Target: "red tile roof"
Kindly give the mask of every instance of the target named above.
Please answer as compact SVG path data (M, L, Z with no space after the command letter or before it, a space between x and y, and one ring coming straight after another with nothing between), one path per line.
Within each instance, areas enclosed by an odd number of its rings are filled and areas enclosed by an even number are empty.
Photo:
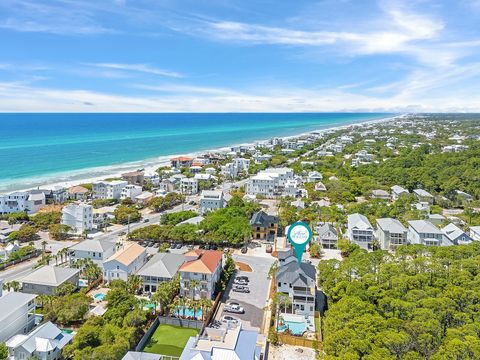
M219 251L209 250L192 250L183 255L188 256L197 256L199 258L183 263L179 270L181 271L203 273L213 273L217 267L219 262L221 262L223 253Z

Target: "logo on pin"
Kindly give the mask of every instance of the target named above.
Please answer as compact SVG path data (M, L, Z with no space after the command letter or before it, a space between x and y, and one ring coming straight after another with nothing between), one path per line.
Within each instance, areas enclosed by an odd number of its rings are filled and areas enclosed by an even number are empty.
M311 240L312 236L312 231L306 223L302 222L296 222L290 226L287 235L288 239L294 248L296 252L298 262L300 263L304 252L307 245Z

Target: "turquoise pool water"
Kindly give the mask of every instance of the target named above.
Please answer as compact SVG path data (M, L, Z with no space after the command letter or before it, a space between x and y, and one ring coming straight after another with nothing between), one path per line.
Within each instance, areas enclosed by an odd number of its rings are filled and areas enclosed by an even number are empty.
M302 335L306 330L306 323L304 322L300 322L284 321L284 325L282 325L278 326L278 330L279 332L283 332L288 328L295 335Z
M100 293L95 295L94 296L94 297L96 300L103 301L105 297L105 295Z
M82 287L87 287L88 285L88 281L83 279L79 279L79 286Z
M186 307L177 307L175 311L176 316L194 317L198 319L201 319L202 317L202 311L201 309L194 312L193 309Z

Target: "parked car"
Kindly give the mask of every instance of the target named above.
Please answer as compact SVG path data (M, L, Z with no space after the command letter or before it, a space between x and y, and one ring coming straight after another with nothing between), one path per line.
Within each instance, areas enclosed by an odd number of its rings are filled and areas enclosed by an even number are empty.
M232 291L242 293L250 293L249 287L245 286L238 285L233 287Z
M149 219L145 219L144 222L144 223L148 223L150 220Z
M246 281L244 282L249 282L249 280L248 276L237 276L236 279Z
M236 318L232 316L228 315L224 315L222 318L222 322L229 323L229 322L232 323L236 324L239 323L239 319Z
M230 303L225 304L224 309L225 312L236 313L243 314L245 311L243 307L238 303L232 302L228 302Z
M234 284L241 285L248 285L248 282L244 280L236 278L235 280L234 278Z
M210 250L210 245L206 244L204 248L206 250Z
M248 249L246 248L248 247L242 247L241 252L242 254L246 254Z
M266 253L272 253L273 249L271 245L267 245L266 248Z

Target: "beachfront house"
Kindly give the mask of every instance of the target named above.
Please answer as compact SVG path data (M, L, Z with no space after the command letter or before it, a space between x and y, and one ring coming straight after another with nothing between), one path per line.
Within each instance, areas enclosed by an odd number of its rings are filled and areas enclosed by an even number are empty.
M425 220L413 220L408 222L409 226L408 231L408 241L413 244L421 244L429 246L444 246L452 244L449 239L445 236L443 232L430 222Z
M193 178L182 178L180 181L180 190L182 194L190 195L194 195L198 193L198 180Z
M104 261L103 266L103 278L105 282L109 282L115 279L119 279L127 281L129 275L136 274L145 263L147 259L147 254L145 248L133 242L125 242L117 252Z
M274 197L281 194L286 185L288 180L294 180L294 173L292 169L286 168L271 168L260 172L256 175L250 178L246 184L246 194L252 196L261 195L267 197Z
M22 286L21 291L24 293L42 295L55 295L56 290L63 284L70 283L77 288L79 284L79 276L80 270L72 268L55 266L44 265L34 271L28 275L20 279Z
M26 334L35 326L35 299L37 295L18 292L11 292L0 297L0 342L5 342L13 336L17 334Z
M175 157L170 159L171 165L174 168L178 169L182 168L186 168L191 167L194 159L191 157L181 156L179 157Z
M199 205L199 211L203 214L209 211L220 209L225 207L227 203L225 199L224 200L224 195L222 191L218 191L204 190L201 194Z
M137 276L141 277L143 281L143 288L144 292L149 292L154 293L157 289L158 285L163 282L167 282L171 281L178 271L181 265L185 262L186 258L183 254L165 253L157 253L137 272Z
M223 255L221 251L205 250L201 250L200 249L190 251L184 254L185 258L185 262L179 267L180 281L180 295L184 297L198 299L203 298L212 299L215 290L215 286L220 277L222 269L222 259ZM197 284L196 286L192 286L194 280Z
M116 180L112 181L97 181L92 183L93 199L120 199L122 194L122 189L128 185L128 182L123 180Z
M203 334L195 337L190 337L185 346L179 360L211 360L215 359L236 360L261 360L261 348L257 345L258 331L252 330L243 330L241 324L229 324L225 327L219 328L206 327Z
M330 223L325 223L315 228L316 235L314 239L322 248L327 249L337 249L338 235L336 228Z
M472 237L470 236L457 226L455 224L451 223L441 229L441 230L450 241L451 242L456 245L465 244L467 244L473 241Z
M37 193L32 193L25 191L18 191L7 194L0 194L0 214L7 214L15 212L26 212L29 214L33 214L43 207L46 203L45 193L41 192Z
M107 259L113 255L116 251L117 246L115 242L107 240L101 239L87 239L74 245L69 248L70 252L70 261L72 265L77 261L81 259L89 259L102 268L103 266L103 261Z
M82 186L73 186L67 189L67 198L71 200L86 200L88 195L89 191L88 189Z
M381 249L386 250L395 250L396 247L407 244L407 237L408 231L402 224L399 220L392 218L381 218L376 220L377 226L376 236L379 242Z
M285 313L307 316L313 316L315 311L316 281L316 271L314 265L303 262L298 263L294 249L282 252L282 259L276 272L275 277L278 292L284 293L288 295L291 301L291 305L286 309Z
M69 204L63 207L62 210L61 224L69 226L74 234L80 235L93 229L93 207L90 205L82 203L77 204Z
M132 185L136 185L143 186L145 180L145 176L143 171L131 171L133 172L128 172L121 175L123 179Z
M264 240L274 242L278 233L278 228L279 220L277 216L269 215L263 211L258 211L252 215L252 217L250 220L250 224L252 231L252 238L258 240Z
M65 346L71 342L75 334L74 332L64 332L51 322L49 321L39 326L27 334L18 334L10 338L6 343L9 353L11 359L28 359L51 360L62 359L62 351Z
M356 213L354 214L348 215L348 236L349 240L355 243L361 247L365 249L372 249L372 245L375 238L374 235L374 229L370 222L365 216L361 214Z

